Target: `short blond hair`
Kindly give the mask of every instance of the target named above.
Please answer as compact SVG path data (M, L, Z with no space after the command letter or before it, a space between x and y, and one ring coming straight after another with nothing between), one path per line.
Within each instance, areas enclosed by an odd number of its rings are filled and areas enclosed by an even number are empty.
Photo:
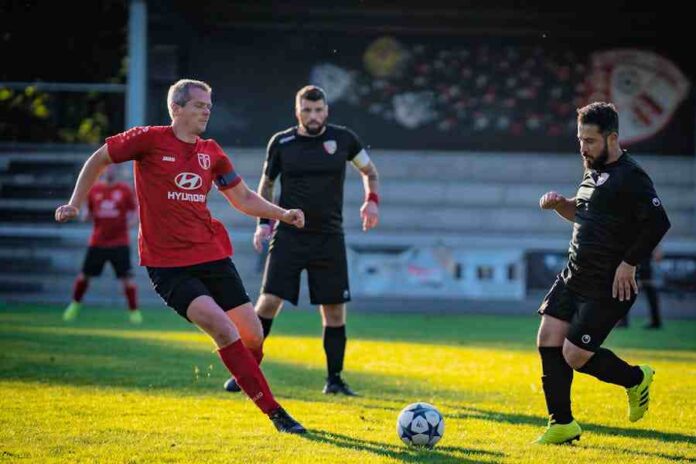
M191 79L181 79L170 86L167 98L167 107L171 118L173 119L173 115L172 104L174 103L183 108L190 99L190 88L197 88L205 91L209 93L212 92L212 87L205 82Z

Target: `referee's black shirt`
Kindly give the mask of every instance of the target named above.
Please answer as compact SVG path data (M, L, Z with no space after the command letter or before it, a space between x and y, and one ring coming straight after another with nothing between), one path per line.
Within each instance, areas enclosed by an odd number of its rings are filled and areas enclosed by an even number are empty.
M269 142L264 170L264 174L274 181L279 175L282 184L279 205L285 209L296 208L302 209L305 215L305 227L301 230L280 222L279 227L302 232L343 233L342 220L344 181L347 161L351 161L363 148L357 136L350 130L341 126L328 124L323 134L313 137L300 135L295 127L285 130L274 135Z

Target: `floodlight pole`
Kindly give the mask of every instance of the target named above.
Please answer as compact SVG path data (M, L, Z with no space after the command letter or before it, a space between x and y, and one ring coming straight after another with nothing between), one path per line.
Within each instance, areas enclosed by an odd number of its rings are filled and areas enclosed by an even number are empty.
M131 0L129 8L128 37L128 63L127 80L125 125L126 129L135 126L145 125L146 119L147 75L147 5L145 0Z

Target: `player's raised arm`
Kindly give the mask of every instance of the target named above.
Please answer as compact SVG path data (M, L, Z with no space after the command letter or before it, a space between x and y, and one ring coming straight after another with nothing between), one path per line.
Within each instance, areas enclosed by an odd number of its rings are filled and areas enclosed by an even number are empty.
M86 198L89 191L104 170L112 161L109 155L106 143L96 150L85 163L81 170L71 197L69 203L58 207L55 212L55 220L59 222L64 222L74 219L79 213L80 208Z

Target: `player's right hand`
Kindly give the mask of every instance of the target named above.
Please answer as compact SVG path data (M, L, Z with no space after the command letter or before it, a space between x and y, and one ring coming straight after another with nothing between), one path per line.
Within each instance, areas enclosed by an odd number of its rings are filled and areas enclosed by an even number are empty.
M555 209L559 206L566 200L564 196L552 191L545 194L540 198L539 203L541 209Z
M299 209L290 209L286 210L280 220L288 224L293 225L298 228L303 228L305 223L305 219L303 211Z
M79 213L79 209L73 206L68 204L69 205L62 205L57 208L55 212L55 220L58 222L66 222L73 219L77 217Z
M268 224L261 224L257 226L257 227L253 237L253 246L256 251L260 253L263 248L263 243L269 240L271 236L271 226Z

